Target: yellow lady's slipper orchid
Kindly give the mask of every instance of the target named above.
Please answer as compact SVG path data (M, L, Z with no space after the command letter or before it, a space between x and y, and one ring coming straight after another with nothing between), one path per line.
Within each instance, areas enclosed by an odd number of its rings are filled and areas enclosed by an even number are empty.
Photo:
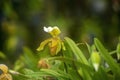
M12 76L8 73L8 67L6 65L2 64L0 64L0 80L12 80Z
M49 48L50 48L50 52L52 56L57 55L57 54L61 49L62 47L65 51L64 45L62 41L59 36L59 35L61 32L57 26L53 26L55 27L47 27L49 28L44 27L44 31L49 33L50 35L51 33L52 38L50 38L42 42L41 43L39 47L38 46L37 51L39 51L43 50L45 45L48 44Z

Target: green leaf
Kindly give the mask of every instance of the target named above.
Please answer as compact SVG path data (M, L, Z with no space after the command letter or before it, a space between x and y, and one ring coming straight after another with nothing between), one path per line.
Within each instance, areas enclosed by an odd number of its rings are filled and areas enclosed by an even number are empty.
M58 70L54 71L56 70L46 69L41 69L40 72L46 72L44 73L49 74L55 77L66 79L71 79L71 76L68 74L64 72L59 70L58 72Z
M70 59L72 58L60 57L50 57L46 59L50 60L48 61L54 60L58 60L68 63L74 62L76 65L77 66L81 67L87 70L89 70L88 74L89 72L93 72L93 71L90 66L86 65L87 64L82 63L78 60L72 59L74 58Z
M78 47L75 43L74 41L67 37L65 37L65 40L70 47L70 48L72 51L74 55L76 60L79 61L84 64L89 66L89 64L86 58L83 54L83 53ZM89 80L87 79L91 80L91 75L84 67L76 66L77 70L80 75L82 75L82 78L85 80Z
M75 57L81 61L83 63L89 65L89 64L86 58L83 54L82 52L75 43L74 41L67 37L65 37L65 39L68 44L75 55Z
M101 43L96 37L94 40L95 44L101 55L108 64L115 75L117 75L116 78L117 76L120 80L120 67L119 66L115 61L110 55L109 53L104 47Z
M120 58L120 43L118 43L116 51L117 51L117 57L119 61Z
M22 56L19 56L21 57L17 60L16 61L14 65L14 70L17 71L23 68L24 66L24 64L22 60Z
M90 45L87 43L85 43L88 49L90 55L92 52Z
M31 70L27 69L25 69L25 76L27 76L27 77L32 79L39 80L41 78L45 77L49 77L54 78L58 80L64 80L71 79L71 76L68 74L62 71L58 70L46 69L42 69L39 71L35 72Z
M68 57L50 57L50 58L47 58L50 61L52 60L54 61L54 60L59 60L65 62L66 65L67 65L67 73L70 74L72 76L72 75L75 75L73 77L76 76L76 78L78 78L78 79L76 79L74 78L76 80L79 80L82 79L80 74L79 74L79 69L81 71L81 69L84 71L84 74L83 75L86 75L86 73L88 74L92 74L94 71L91 67L83 63L81 63L79 60L75 60L75 59L71 58L70 57L68 58ZM71 72L74 72L74 73L71 73ZM86 70L84 71L84 70ZM87 71L85 72L85 71ZM66 48L67 49L67 48ZM83 77L83 76L82 77Z
M108 77L108 76L104 69L100 67L100 69L96 72L94 73L93 78L92 80L109 80Z
M25 47L24 48L24 53L22 57L23 62L24 62L27 67L33 70L37 70L37 63L38 59L37 58L29 48Z

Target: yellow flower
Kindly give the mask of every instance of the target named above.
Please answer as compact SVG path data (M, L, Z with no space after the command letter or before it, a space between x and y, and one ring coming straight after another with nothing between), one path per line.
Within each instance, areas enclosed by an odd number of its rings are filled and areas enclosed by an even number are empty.
M41 43L39 47L38 46L37 51L40 51L44 49L44 46L48 44L50 51L50 52L52 56L57 55L57 54L61 49L61 47L64 51L65 49L64 44L63 43L59 36L60 32L61 33L60 29L56 26L52 27L47 27L49 28L44 27L44 31L47 32L52 35L52 38L47 39L42 42Z
M2 64L0 64L0 80L12 80L12 76L8 73L8 67L6 65Z
M0 64L0 70L3 71L1 72L5 74L8 73L8 67L6 65L2 64Z
M44 31L50 33L53 37L57 37L61 32L57 26L52 27L54 28L50 27L47 27L49 28L44 27Z

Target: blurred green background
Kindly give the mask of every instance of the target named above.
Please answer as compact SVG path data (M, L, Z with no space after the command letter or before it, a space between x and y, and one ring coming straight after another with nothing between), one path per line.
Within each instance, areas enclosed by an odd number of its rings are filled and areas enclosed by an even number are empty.
M39 46L40 42L49 37L49 35L43 31L43 27L46 26L58 26L61 30L62 32L61 37L67 36L71 38L77 43L87 42L90 44L94 43L93 42L93 38L96 37L100 39L104 44L105 46L111 50L115 49L117 47L115 47L118 42L118 38L120 33L120 0L0 0L0 51L6 55L10 61L10 63L14 63L15 61L19 56L22 52L22 50L23 46L27 46L35 52L36 52L36 48ZM4 54L0 59L1 63L5 61L4 58Z

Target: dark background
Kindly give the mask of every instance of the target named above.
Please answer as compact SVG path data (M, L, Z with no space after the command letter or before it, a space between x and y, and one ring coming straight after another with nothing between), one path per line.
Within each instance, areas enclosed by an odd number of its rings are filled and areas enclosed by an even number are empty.
M112 50L116 49L116 47L120 33L120 1L118 0L0 0L0 51L1 51L10 58L12 62L14 62L22 52L23 45L28 47L34 51L36 51L36 49L39 45L40 42L49 37L49 35L43 31L43 27L46 26L57 26L61 29L62 33L61 36L67 36L73 39L74 41L79 43L84 42L88 42L89 44L93 44L93 38L96 37L101 40L108 49Z

